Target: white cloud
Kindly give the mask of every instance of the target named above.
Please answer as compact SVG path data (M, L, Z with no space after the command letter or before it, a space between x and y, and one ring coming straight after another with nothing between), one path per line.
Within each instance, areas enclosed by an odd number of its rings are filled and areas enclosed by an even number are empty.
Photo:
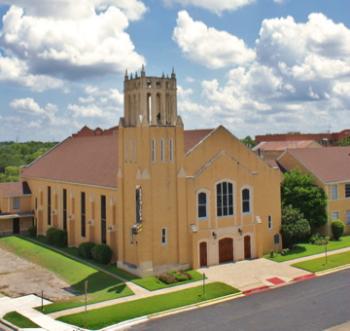
M23 112L34 114L44 114L45 110L39 106L39 104L31 98L23 98L21 99L14 99L10 104L11 108L12 108L18 111Z
M208 10L217 14L220 14L225 11L233 11L238 9L244 6L246 6L255 2L255 0L164 0L165 3L169 5L176 3L180 4L183 6L194 6L202 8Z
M86 105L88 106L83 105L69 104L68 106L68 110L71 111L74 117L101 117L103 116L103 112L100 108L93 104L91 105Z
M27 16L22 8L12 6L3 17L3 29L1 39L1 44L7 54L12 54L26 61L27 65L33 73L40 75L47 75L75 79L87 76L101 75L116 72L123 72L126 68L137 69L145 59L135 51L134 46L129 36L125 31L128 26L128 19L117 7L108 7L105 12L94 13L89 16L78 19L65 19L46 17Z
M240 65L248 63L254 60L255 56L255 52L247 47L244 42L244 41L225 31L220 31L214 28L209 27L200 21L194 21L190 16L187 11L179 11L177 19L177 25L173 32L173 38L186 56L192 60L213 69L221 68L230 65Z

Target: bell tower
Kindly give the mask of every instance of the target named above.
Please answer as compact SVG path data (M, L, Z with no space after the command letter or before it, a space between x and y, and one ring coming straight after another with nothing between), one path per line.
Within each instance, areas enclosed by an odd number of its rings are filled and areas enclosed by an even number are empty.
M140 76L136 73L129 76L126 71L124 82L124 127L151 126L176 126L177 119L176 76L173 69L170 77L163 74L161 77L146 76L145 69L142 65Z

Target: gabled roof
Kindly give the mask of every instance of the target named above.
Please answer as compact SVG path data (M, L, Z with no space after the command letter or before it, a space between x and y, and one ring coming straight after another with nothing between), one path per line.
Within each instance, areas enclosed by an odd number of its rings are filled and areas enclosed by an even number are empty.
M261 150L264 151L283 151L287 149L306 148L313 146L311 147L320 147L322 146L313 140L304 140L294 141L290 140L288 141L265 141L261 142L253 148L253 151Z
M62 181L107 187L116 187L117 181L118 153L117 132L117 128L113 128L105 131L100 129L92 130L84 126L78 133L68 138L28 166L22 169L22 175L24 178L31 177Z
M27 182L23 181L25 182L18 182L0 183L0 197L17 197L31 194L31 192Z
M326 147L322 148L292 149L286 151L286 154L289 154L316 177L320 179L323 183L350 181L350 147ZM283 165L283 154L278 161Z
M77 133L68 138L35 161L22 169L22 177L27 178L37 178L69 182L80 184L92 185L115 188L117 184L118 154L118 126L107 130L103 130L99 128L92 130L85 126ZM186 153L193 148L210 133L213 129L205 129L201 130L190 130L184 131L184 151Z

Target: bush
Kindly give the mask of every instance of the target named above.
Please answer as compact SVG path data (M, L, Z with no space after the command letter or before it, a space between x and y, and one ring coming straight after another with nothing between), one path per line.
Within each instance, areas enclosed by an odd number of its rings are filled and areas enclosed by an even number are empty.
M287 255L289 253L290 249L288 248L284 248L286 249L282 249L280 254L283 256Z
M340 220L336 220L331 223L331 228L333 237L335 240L339 240L340 238L344 233L344 224Z
M274 258L275 254L274 251L271 251L270 254L270 258Z
M293 247L294 244L307 240L309 238L311 229L309 222L305 219L303 215L299 210L294 208L291 206L284 206L282 209L282 222L281 231L283 239L283 243L284 247Z
M186 281L192 279L191 275L188 273L184 271L176 271L172 272L172 273L175 277L178 282Z
M93 259L99 263L103 264L107 264L111 261L112 257L112 253L113 254L111 249L108 245L104 244L100 244L93 247L92 246L91 252Z
M312 235L309 241L311 244L318 245L323 245L327 243L328 242L328 238L324 236L319 233L317 233Z
M159 274L158 279L161 281L167 284L173 284L178 282L176 278L173 274L169 273L164 273L160 275Z
M95 245L94 243L90 242L83 242L85 243L81 243L78 248L78 253L80 257L87 259L92 259L92 250Z
M37 229L36 226L32 226L28 229L28 233L30 237L36 237L37 233Z
M47 243L51 245L59 247L63 247L67 246L67 233L66 231L51 227L51 228L48 229L46 235Z

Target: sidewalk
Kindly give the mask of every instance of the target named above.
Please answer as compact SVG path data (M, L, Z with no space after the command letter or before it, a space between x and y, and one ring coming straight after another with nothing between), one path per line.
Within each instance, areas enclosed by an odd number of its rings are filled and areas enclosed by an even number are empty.
M287 265L292 265L296 263L314 259L322 257L326 256L325 255L324 251L323 253L303 257L295 259L282 262L278 263L280 264ZM337 250L328 251L327 254L328 256L341 253L350 251L350 247L346 247L346 248L337 249Z

